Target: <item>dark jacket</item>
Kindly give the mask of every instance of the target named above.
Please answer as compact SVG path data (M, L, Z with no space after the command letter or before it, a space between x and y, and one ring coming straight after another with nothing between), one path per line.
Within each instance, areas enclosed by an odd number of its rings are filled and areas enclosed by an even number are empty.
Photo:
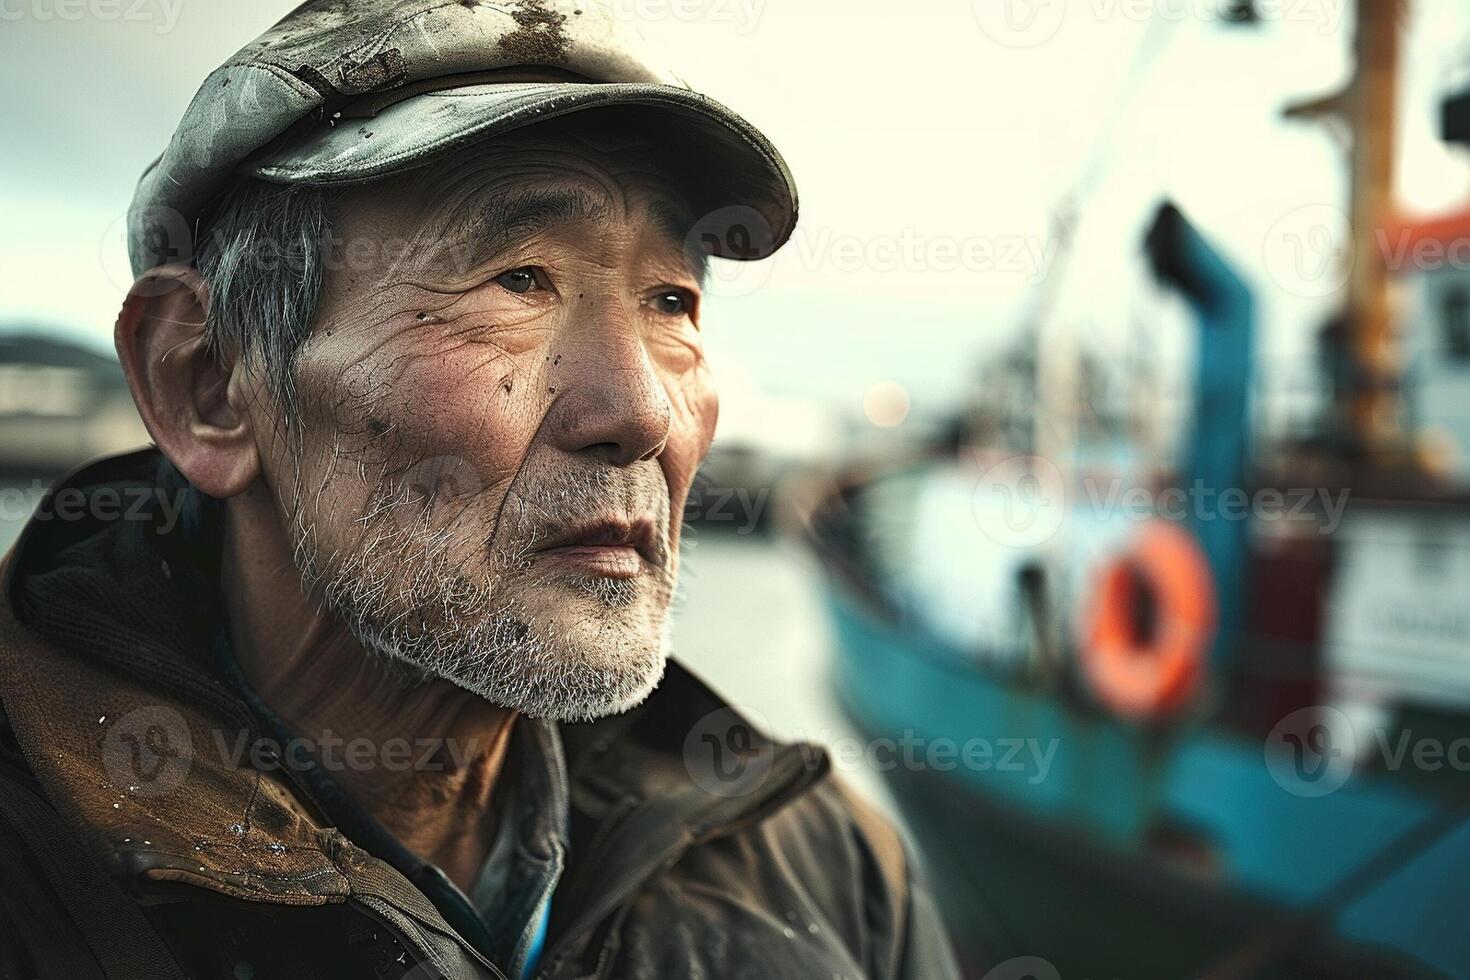
M299 777L285 768L224 763L216 744L261 732L263 723L208 658L213 614L183 583L199 566L193 541L158 502L179 489L177 474L155 451L145 451L93 463L55 487L5 562L0 626L0 977L131 978L482 978L502 975L399 870L335 828ZM552 978L948 978L956 974L937 920L893 829L837 783L820 748L771 743L676 663L656 693L637 709L596 723L560 726L571 786L570 846L537 976ZM724 756L709 771L696 772L687 746L707 746Z

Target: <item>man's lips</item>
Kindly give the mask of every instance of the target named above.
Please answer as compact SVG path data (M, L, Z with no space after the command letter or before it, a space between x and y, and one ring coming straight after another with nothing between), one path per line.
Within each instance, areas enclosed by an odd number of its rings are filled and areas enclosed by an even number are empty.
M657 544L656 524L650 519L604 520L573 524L545 539L536 550L536 554L579 566L585 571L609 577L632 578L644 572L646 568L661 566L662 560Z

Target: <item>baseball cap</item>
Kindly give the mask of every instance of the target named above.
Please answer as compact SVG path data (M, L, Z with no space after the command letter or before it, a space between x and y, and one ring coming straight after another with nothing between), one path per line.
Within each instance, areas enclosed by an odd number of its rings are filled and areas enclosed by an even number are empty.
M713 256L755 260L770 255L789 238L797 218L797 192L789 169L769 139L743 118L645 58L645 43L601 0L308 0L206 77L161 156L142 175L128 213L128 249L135 276L161 264L192 261L193 235L215 201L241 176L282 184L351 185L410 170L444 152L551 119L617 107L624 116L635 112L674 165L673 174L701 218L690 239Z

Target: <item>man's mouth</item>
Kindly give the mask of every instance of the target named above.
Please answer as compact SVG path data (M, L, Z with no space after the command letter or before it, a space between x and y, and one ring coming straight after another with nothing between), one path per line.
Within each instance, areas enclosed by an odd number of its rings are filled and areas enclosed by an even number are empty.
M547 537L535 551L536 556L545 557L576 568L585 573L612 578L633 578L662 564L662 557L658 549L656 523L649 518L628 520L603 520L572 523L564 529Z

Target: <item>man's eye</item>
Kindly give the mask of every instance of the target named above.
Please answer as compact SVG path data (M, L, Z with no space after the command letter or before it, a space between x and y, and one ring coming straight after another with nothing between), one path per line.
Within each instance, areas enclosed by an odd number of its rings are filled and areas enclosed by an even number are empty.
M535 267L521 267L504 272L493 280L508 291L519 294L527 293L539 285Z
M669 316L675 316L688 313L692 305L691 298L684 290L668 290L655 294L650 300L650 306L659 314Z

